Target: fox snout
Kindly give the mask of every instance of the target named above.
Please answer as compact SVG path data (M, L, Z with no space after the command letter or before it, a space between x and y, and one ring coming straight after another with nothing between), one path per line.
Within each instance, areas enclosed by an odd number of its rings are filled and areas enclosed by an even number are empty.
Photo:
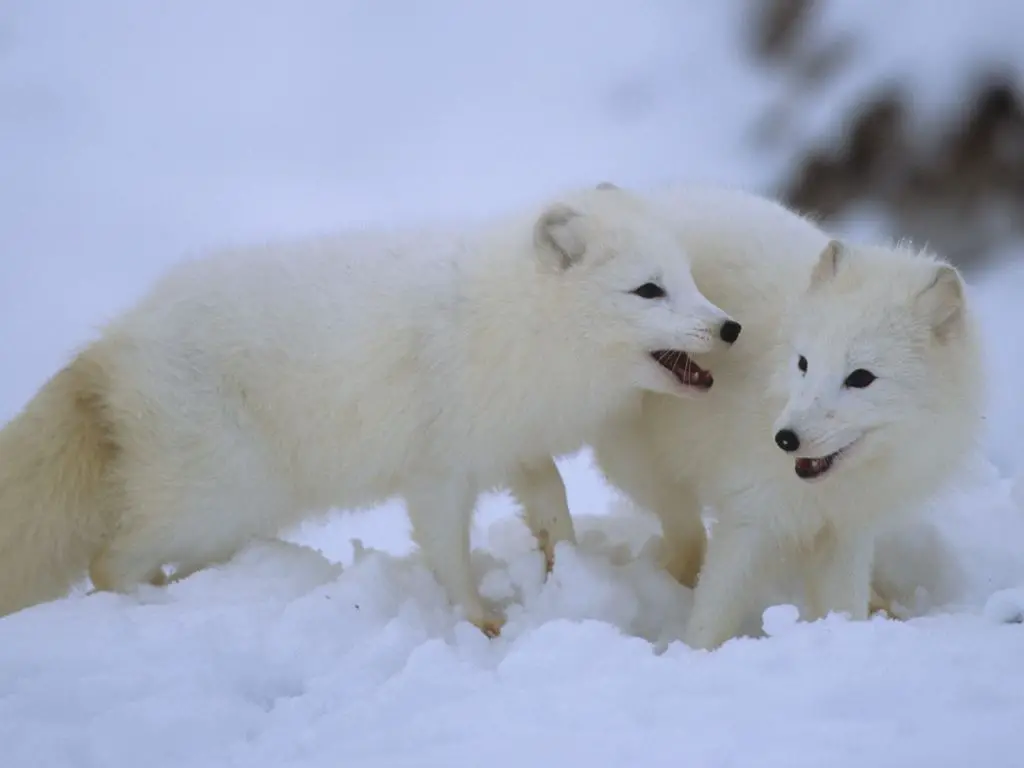
M778 448L787 453L791 454L799 452L802 447L806 448L815 441L804 434L807 423L807 418L812 415L805 411L794 409L790 407L785 410L776 421L774 425L774 441Z
M740 323L727 317L723 318L720 317L712 320L702 320L695 324L690 332L683 347L685 351L696 354L709 353L722 346L732 346L738 339L743 328Z
M779 449L796 457L811 455L826 455L843 448L857 439L863 434L863 430L848 424L836 423L829 414L815 413L785 414L775 423L774 442Z
M678 349L691 354L705 354L734 344L740 337L742 326L724 310L703 294L692 280L681 283L671 294L666 306L671 314L670 325L662 325L660 330L667 332L667 337L658 343L668 348ZM667 315L661 314L662 320L669 319Z
M704 327L706 328L705 337L708 341L707 348L709 352L723 344L730 348L739 338L742 330L741 324L727 316L719 316L706 322Z
M774 441L778 448L785 452L790 454L798 452L807 441L806 436L802 436L800 427L804 422L804 418L807 414L805 410L799 408L795 408L791 402L778 417L774 425Z
M741 324L732 318L718 307L705 299L694 314L700 334L707 342L707 348L699 351L710 351L720 343L732 346L739 338L742 330Z

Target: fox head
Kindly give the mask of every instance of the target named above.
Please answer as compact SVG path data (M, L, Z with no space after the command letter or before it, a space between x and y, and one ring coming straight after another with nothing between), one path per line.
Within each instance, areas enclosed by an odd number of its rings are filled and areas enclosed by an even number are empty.
M787 400L773 427L777 447L793 456L796 474L805 481L842 473L844 468L870 461L885 462L884 471L896 472L920 458L943 452L963 454L976 429L982 380L980 353L968 311L963 281L955 268L931 256L900 248L874 247L854 248L832 240L822 251L811 273L808 289L791 310L784 334L789 358L776 384ZM950 440L954 445L934 446L926 443Z
M545 209L534 226L534 245L538 263L552 292L549 303L557 303L560 316L572 318L568 326L578 342L594 351L598 366L607 362L628 373L633 387L685 397L709 389L713 381L710 372L701 369L689 356L734 343L742 327L702 294L693 281L689 259L673 229L641 198L606 182Z

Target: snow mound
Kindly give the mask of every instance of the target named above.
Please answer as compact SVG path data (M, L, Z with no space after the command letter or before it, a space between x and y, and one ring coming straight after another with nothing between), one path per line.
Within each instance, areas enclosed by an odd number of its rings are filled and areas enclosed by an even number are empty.
M773 606L763 615L767 639L737 638L713 653L693 651L679 642L691 595L657 566L658 526L622 503L605 505L600 515L578 517L580 547L562 547L549 579L525 529L500 499L494 499L473 562L488 598L504 606L510 619L501 638L490 641L456 615L398 525L397 510L338 518L319 530L335 543L361 532L341 565L302 544L275 541L254 544L230 562L163 589L144 587L135 595L79 595L0 619L0 739L9 766L283 766L521 765L525 764L786 766L965 765L969 759L996 767L1017 765L1016 736L1024 712L1024 632L1011 622L1024 604L1018 589L951 614L940 609L902 623L879 618L854 624L837 615L813 624L798 622L794 606ZM965 550L964 569L979 585L992 580L990 551L980 558Z

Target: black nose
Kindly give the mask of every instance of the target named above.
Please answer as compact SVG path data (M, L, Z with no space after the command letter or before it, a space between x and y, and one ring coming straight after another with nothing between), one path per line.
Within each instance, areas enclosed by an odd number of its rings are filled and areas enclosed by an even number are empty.
M779 448L787 452L792 452L797 450L800 445L799 439L795 432L789 429L781 429L775 435L775 441Z
M727 343L732 344L737 340L741 333L742 327L737 321L729 320L722 324L720 331L720 338Z

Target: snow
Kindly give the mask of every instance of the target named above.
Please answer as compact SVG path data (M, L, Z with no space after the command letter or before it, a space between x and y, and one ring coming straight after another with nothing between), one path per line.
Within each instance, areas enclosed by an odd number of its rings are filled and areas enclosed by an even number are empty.
M1022 627L996 624L984 617L939 615L906 623L879 621L857 625L835 618L813 625L794 623L781 609L772 610L770 641L738 640L709 655L675 643L659 654L638 634L677 622L686 596L647 560L616 552L603 526L585 518L582 552L564 552L552 581L538 588L539 557L520 548L507 562L480 563L489 578L514 586L523 607L499 640L489 642L468 624L453 625L443 598L419 562L370 551L339 578L333 566L312 551L282 545L253 547L226 569L204 573L165 592L149 589L138 599L105 595L35 609L4 627L0 719L6 765L19 766L259 766L566 765L881 765L1020 765L1015 739L1024 698L1019 669Z
M1020 353L1024 347L1019 336L1024 309L1021 305L1021 298L1024 294L1024 247L1017 247L1014 253L1009 254L1003 267L983 276L974 290L980 320L995 341L987 346L987 372L990 382L987 439L988 455L1000 469L1007 473L1018 471L1024 484L1024 406L1021 402L1020 389L1011 383L1024 372L1024 360Z
M1018 401L1024 274L1019 264L980 278L971 295L986 326L993 387L984 452L955 489L934 504L935 529L911 529L881 547L879 569L915 614L909 621L796 623L792 606L770 606L762 619L768 637L736 639L712 654L679 643L691 596L656 567L658 526L599 481L585 453L561 462L580 535L579 549L563 548L549 580L506 495L487 496L477 517L474 558L486 594L510 615L503 637L490 642L454 615L412 546L400 504L310 522L281 542L257 542L231 562L163 590L146 587L134 596L76 594L0 620L0 741L4 767L243 766L567 765L628 766L1019 766L1024 703L1024 412ZM628 185L677 176L768 188L783 161L751 140L753 125L782 87L782 78L755 70L742 50L738 19L750 8L737 0L698 6L647 0L404 3L304 2L12 0L0 21L0 348L5 349L0 418L10 418L69 353L181 254L216 244L374 221L484 213L575 182L611 179ZM837 110L882 72L894 71L931 103L948 102L950 62L1009 50L1016 3L974 3L970 12L836 0L816 23L831 31L841 23L875 41L830 102Z

